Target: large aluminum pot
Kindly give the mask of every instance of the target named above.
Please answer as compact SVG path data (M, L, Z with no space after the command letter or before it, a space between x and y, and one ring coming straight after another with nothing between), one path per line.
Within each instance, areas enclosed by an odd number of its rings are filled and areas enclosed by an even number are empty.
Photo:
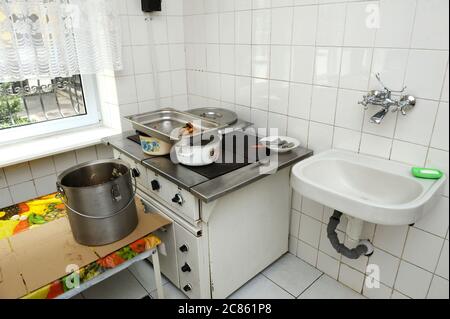
M71 227L75 240L81 244L93 246L105 245L122 239L135 229L138 222L136 205L134 200L135 194L133 187L132 178L138 175L138 171L132 171L127 163L119 160L100 160L80 164L65 171L58 176L57 185L58 192L65 202Z

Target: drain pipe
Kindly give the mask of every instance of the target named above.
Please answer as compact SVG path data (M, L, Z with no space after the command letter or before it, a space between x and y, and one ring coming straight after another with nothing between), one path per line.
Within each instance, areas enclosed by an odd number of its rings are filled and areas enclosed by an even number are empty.
M371 256L374 250L373 246L369 240L360 241L359 245L355 248L351 249L340 243L336 230L339 224L341 219L342 213L336 210L335 211L332 217L330 217L329 223L327 229L327 235L334 249L339 253L350 259L357 259L362 256Z

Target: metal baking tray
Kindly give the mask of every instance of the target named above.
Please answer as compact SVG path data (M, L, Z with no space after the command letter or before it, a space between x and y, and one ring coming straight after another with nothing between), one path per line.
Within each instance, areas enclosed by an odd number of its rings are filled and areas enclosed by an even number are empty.
M129 121L130 121L134 129L141 132L169 143L173 143L179 140L181 140L178 131L188 123L192 123L198 132L190 136L195 136L206 133L223 128L223 125L216 122L199 117L189 113L180 111L170 108L165 108L160 110L124 117Z

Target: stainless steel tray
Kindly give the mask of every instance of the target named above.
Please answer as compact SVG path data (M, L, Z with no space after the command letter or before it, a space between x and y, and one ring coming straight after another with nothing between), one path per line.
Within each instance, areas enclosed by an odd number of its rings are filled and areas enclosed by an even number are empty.
M192 123L198 132L192 135L193 136L211 132L223 128L223 125L194 115L189 113L183 112L170 108L165 108L160 110L124 117L131 122L134 129L148 135L170 143L171 143L181 140L178 131L188 123Z

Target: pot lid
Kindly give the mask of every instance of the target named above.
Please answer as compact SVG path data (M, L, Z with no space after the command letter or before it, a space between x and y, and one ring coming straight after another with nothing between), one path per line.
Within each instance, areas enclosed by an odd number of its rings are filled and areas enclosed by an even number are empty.
M236 113L227 109L210 107L203 108L198 108L187 111L190 113L201 117L207 119L214 121L222 125L230 125L235 123L239 119Z

